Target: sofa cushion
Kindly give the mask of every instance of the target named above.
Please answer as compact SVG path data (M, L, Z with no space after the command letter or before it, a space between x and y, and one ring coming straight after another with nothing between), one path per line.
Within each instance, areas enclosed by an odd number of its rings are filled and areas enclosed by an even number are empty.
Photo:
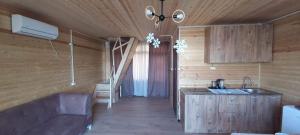
M85 128L81 128L86 126L86 117L83 115L57 115L56 117L32 129L25 133L27 135L79 135L83 133Z
M91 114L91 95L86 94L72 93L62 93L59 95L60 109L60 114L64 114L79 115L86 115L90 116Z
M53 118L57 115L59 110L58 105L59 104L57 95L53 95L48 97L32 101L32 102L28 103L0 112L0 135L21 135L28 130L43 123L49 119Z

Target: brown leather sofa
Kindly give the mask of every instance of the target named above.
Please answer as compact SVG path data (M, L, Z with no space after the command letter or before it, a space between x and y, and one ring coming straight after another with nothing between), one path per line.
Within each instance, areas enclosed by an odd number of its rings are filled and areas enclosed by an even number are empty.
M80 135L84 133L87 128L92 122L92 102L91 95L87 94L64 93L60 93L46 97L41 99L35 100L31 102L0 112L0 135Z

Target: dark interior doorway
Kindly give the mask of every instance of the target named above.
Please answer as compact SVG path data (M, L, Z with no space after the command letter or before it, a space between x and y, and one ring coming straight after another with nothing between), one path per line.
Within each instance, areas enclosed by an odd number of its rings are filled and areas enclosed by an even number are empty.
M172 94L173 98L173 108L176 115L177 113L177 97L178 99L177 94L178 96L177 91L177 63L178 65L177 60L177 54L175 50L172 51L173 55L172 53L173 57L173 83L172 81L173 85L173 96Z
M168 70L170 66L169 65L169 51L170 43L168 42L162 42L159 47L160 48L154 48L151 44L149 54L149 69L148 88L148 97L161 97L165 98L169 97L169 72Z

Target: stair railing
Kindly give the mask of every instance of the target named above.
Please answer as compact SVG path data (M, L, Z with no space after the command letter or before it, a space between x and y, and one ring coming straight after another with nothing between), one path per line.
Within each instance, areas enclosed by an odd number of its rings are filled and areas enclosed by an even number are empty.
M122 96L121 93L121 82L120 78L123 74L123 76L127 69L129 64L128 65L129 59L131 60L133 56L133 49L135 52L135 49L137 46L138 41L133 37L132 37L127 41L122 41L122 39L120 37L115 40L115 44L113 46L111 54L112 58L112 69L109 76L110 76L110 99L108 107L109 108L113 105L111 104L115 102L118 100L118 96L114 93L116 93L116 87L120 87L120 92L119 90L120 97ZM114 55L116 50L120 50L121 54L121 60L119 65L117 69L116 70L115 64L115 60ZM125 51L122 49L126 47Z
M109 93L109 99L108 108L111 108L112 107L113 97L113 93L114 87L113 89L114 80L115 70L115 66L112 66L112 68L109 75L110 76L109 79L110 86Z

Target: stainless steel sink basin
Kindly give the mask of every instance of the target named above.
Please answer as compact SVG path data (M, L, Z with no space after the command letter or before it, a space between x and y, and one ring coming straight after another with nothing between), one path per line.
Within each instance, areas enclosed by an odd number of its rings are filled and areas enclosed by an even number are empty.
M250 94L250 93L240 89L210 89L208 90L215 94Z
M268 93L268 92L263 90L257 89L242 89L242 90L251 94L255 94Z
M270 93L269 91L258 89L210 89L208 90L215 94L266 94Z

